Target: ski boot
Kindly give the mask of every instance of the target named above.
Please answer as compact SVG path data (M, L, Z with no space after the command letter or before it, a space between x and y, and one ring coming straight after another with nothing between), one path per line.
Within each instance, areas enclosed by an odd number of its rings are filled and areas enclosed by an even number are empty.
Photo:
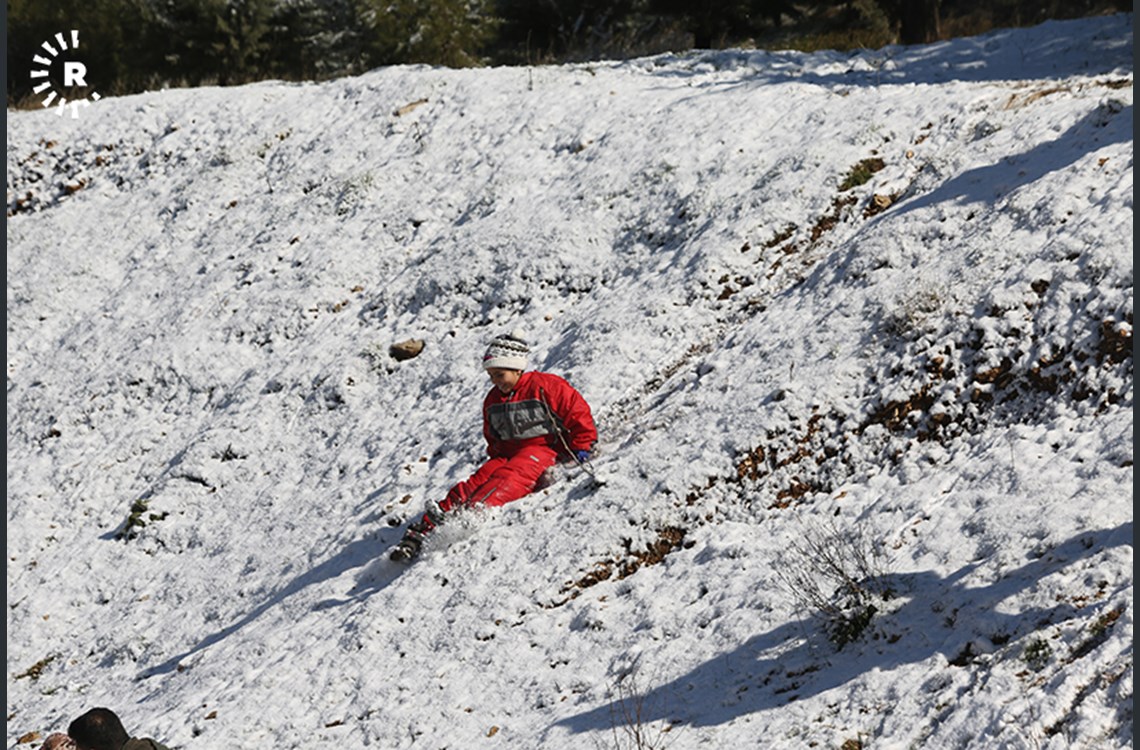
M390 560L398 562L408 562L419 555L425 540L430 531L443 522L444 512L437 506L431 506L425 513L422 519L418 522L410 524L402 539L395 547L389 555Z
M421 531L414 528L417 524L407 530L401 540L392 550L389 556L390 560L397 562L407 562L419 555L426 535Z

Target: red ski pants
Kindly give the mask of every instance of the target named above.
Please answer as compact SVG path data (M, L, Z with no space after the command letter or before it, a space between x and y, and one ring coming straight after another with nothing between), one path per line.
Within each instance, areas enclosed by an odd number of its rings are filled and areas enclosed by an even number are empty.
M545 445L527 446L509 458L493 458L488 460L470 477L454 486L439 506L445 513L463 506L485 505L490 506L500 506L523 497L533 491L542 474L557 462L557 453Z

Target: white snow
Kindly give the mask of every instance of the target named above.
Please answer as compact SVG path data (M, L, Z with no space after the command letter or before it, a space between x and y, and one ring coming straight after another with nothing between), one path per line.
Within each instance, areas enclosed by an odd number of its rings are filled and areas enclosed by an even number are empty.
M853 748L1107 748L1132 746L1133 232L1132 14L1120 14L938 43L851 53L691 52L623 62L468 71L399 66L333 82L164 91L102 100L71 117L47 111L7 113L7 747L32 746L95 704L116 708L132 731L181 748ZM521 327L533 340L533 367L564 375L590 400L601 431L597 490L575 469L524 500L447 525L421 560L403 567L385 559L405 524L481 461L482 350L492 335ZM865 542L876 577L859 582L878 610L856 640L837 649L817 608L786 584L797 571L832 594L808 539L840 555ZM396 362L388 347L414 337L426 342L418 358ZM869 181L841 190L854 166L875 158ZM677 529L660 562L637 558Z

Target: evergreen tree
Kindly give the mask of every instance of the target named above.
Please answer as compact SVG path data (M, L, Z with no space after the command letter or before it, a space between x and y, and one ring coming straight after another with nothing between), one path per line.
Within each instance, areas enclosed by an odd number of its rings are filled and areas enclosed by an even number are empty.
M367 33L364 43L365 56L373 65L417 63L453 67L465 67L483 64L487 45L493 40L497 22L491 11L491 0L362 0L362 15Z
M589 59L612 52L628 43L641 31L652 26L652 18L644 13L645 0L549 0L545 2L530 0L497 0L496 9L502 20L498 38L499 56L504 62L529 64L576 59Z
M152 7L153 26L164 48L159 70L168 82L196 85L206 83L231 84L255 80L268 73L270 68L268 42L272 37L273 28L271 22L274 0L158 0Z
M270 34L267 41L270 47L269 69L273 75L289 79L322 79L340 75L361 73L365 68L364 40L367 32L360 5L356 0L301 0L280 4L272 19Z
M799 17L800 11L788 0L651 0L649 7L652 12L677 19L692 34L694 48L707 49L733 45L745 41L768 24L779 26L784 16Z

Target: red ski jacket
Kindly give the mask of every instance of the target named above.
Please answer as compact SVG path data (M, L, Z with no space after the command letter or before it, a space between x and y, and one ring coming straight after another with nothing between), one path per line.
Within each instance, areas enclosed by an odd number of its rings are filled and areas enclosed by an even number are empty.
M540 372L524 372L511 394L504 394L494 387L486 397L483 406L483 426L488 455L493 458L509 457L526 447L541 445L548 447L563 457L568 457L568 451L590 450L597 440L597 432L589 405L578 391L562 378L556 375Z

